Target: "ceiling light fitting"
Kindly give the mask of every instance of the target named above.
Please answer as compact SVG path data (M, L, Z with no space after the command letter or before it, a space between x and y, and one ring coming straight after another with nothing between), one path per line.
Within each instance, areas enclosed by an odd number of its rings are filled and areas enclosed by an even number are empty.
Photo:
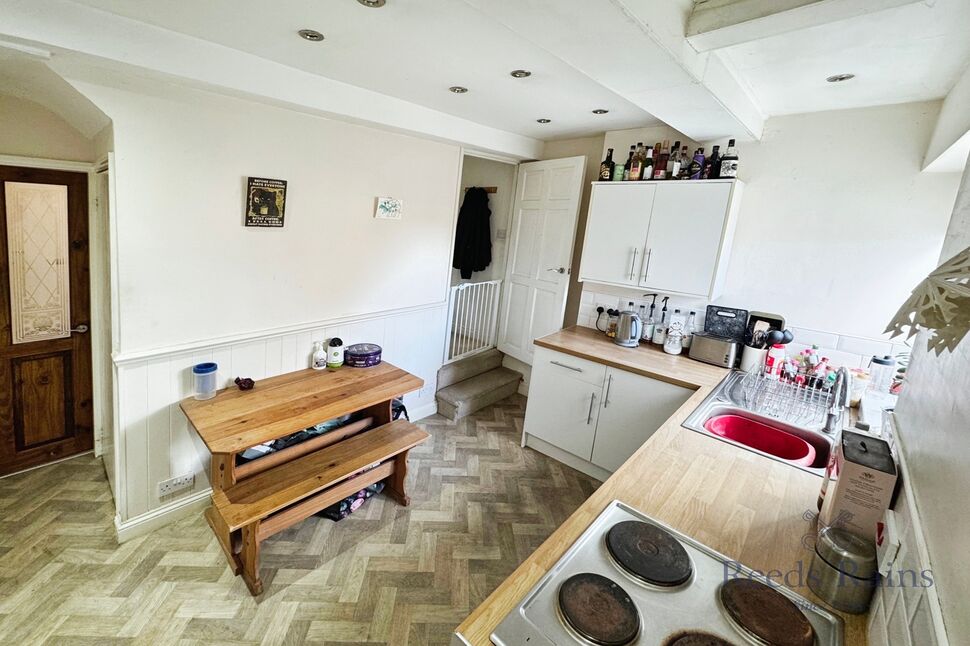
M834 83L846 81L855 78L855 75L851 73L844 73L827 77L826 81L830 83Z
M595 109L591 111L593 112L591 113L599 115L606 114L610 111L606 109Z
M547 124L551 122L551 119L545 118L540 118L535 121L540 124Z
M453 93L458 94L468 93L468 88L460 86L453 86L448 89Z
M531 72L527 70L517 69L519 70L514 70L509 74L514 78L525 78L531 76Z
M323 34L315 30L309 29L302 29L298 31L299 36L308 41L315 42L323 41L325 37Z
M358 0L359 3L364 6L370 8L378 8L382 7L386 4L386 0Z

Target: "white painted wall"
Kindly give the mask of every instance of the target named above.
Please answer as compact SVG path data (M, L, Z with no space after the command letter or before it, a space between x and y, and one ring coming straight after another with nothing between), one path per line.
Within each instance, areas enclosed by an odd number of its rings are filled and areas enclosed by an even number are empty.
M162 96L82 84L83 91L113 119L113 219L114 325L117 407L114 463L119 534L126 537L165 514L205 498L208 462L177 403L192 392L191 365L208 359L218 362L220 385L226 385L237 375L261 379L308 366L312 342L338 336L348 343L368 341L383 345L385 359L424 378L425 387L405 400L413 415L433 414L436 371L441 364L449 271L459 175L460 147L194 91L165 88ZM248 175L289 180L284 229L248 229L242 226L245 181ZM382 194L404 199L403 221L374 220L374 199ZM186 473L196 474L195 489L159 499L157 482Z
M970 575L965 566L964 540L970 533L970 518L967 514L967 493L970 489L970 472L966 469L970 459L970 396L970 338L965 338L954 351L937 355L926 350L927 331L920 331L907 377L907 382L896 408L899 425L900 443L909 467L911 481L926 537L949 637L955 645L970 634ZM967 168L954 212L948 242L952 243L939 260L944 261L970 244L970 167Z
M496 187L497 191L489 196L490 219L492 250L492 262L484 271L474 272L469 282L478 282L504 279L505 274L514 187L517 165L484 158L466 155L463 161L460 184L462 190L458 200L464 200L464 189L475 186L480 187ZM455 285L462 282L459 270L452 269L451 284ZM504 238L498 239L499 230L504 230L505 234Z
M172 91L163 98L97 86L85 86L89 95L113 120L118 183L116 188L120 351L122 356L185 344L217 341L232 336L442 302L447 288L451 246L460 153L459 147L195 91ZM246 179L248 175L288 180L285 225L282 229L247 228L242 225ZM400 222L372 218L377 196L393 196L404 200L404 217Z
M970 66L968 66L945 98L925 155L924 166L928 171L961 171L965 166L970 145Z
M83 135L59 116L36 102L8 95L0 95L0 154L70 161L93 161L96 153L93 141Z
M746 183L726 284L718 304L781 313L797 327L853 337L881 339L886 325L912 288L936 265L959 182L957 173L920 173L921 161L941 103L930 102L777 117L767 121L762 142L739 144L740 177ZM622 137L607 132L605 147L635 144L634 131L625 131ZM704 143L708 153L715 142L725 148L726 140ZM689 235L689 214L684 213L685 235Z

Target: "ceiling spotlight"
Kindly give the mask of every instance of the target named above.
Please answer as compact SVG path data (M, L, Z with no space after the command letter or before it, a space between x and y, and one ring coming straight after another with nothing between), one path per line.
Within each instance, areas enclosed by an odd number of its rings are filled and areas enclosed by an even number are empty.
M826 78L826 81L830 83L836 83L846 81L855 78L855 75L851 73L844 73L835 75Z
M462 94L468 92L468 90L466 87L458 86L453 86L448 89L453 93L458 94Z
M323 34L315 30L309 29L302 29L298 31L299 36L306 40L310 41L315 42L323 41L325 37Z
M386 0L358 0L359 3L364 6L370 8L378 8L383 6L386 4Z
M535 121L540 124L547 124L551 122L551 119L545 118L540 118Z
M599 115L606 114L610 111L609 110L600 108L601 109L596 109L592 110L592 113L595 114Z
M531 76L531 72L527 70L517 69L519 70L514 70L509 74L514 78L525 78Z

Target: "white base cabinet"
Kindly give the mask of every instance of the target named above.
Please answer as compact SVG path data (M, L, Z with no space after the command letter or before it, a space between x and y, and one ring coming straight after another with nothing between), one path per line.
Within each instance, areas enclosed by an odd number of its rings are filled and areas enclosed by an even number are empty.
M524 444L548 453L547 444L599 468L583 468L583 464L570 461L570 465L598 477L604 472L614 472L694 393L689 389L543 348L536 348L524 426ZM530 444L530 437L542 440Z

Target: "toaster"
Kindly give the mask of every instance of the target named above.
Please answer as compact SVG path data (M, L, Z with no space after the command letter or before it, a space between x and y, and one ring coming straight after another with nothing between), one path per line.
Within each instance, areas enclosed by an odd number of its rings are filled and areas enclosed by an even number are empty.
M729 368L735 367L740 354L740 343L731 339L715 336L708 333L698 332L693 335L688 357L696 360L722 367Z

